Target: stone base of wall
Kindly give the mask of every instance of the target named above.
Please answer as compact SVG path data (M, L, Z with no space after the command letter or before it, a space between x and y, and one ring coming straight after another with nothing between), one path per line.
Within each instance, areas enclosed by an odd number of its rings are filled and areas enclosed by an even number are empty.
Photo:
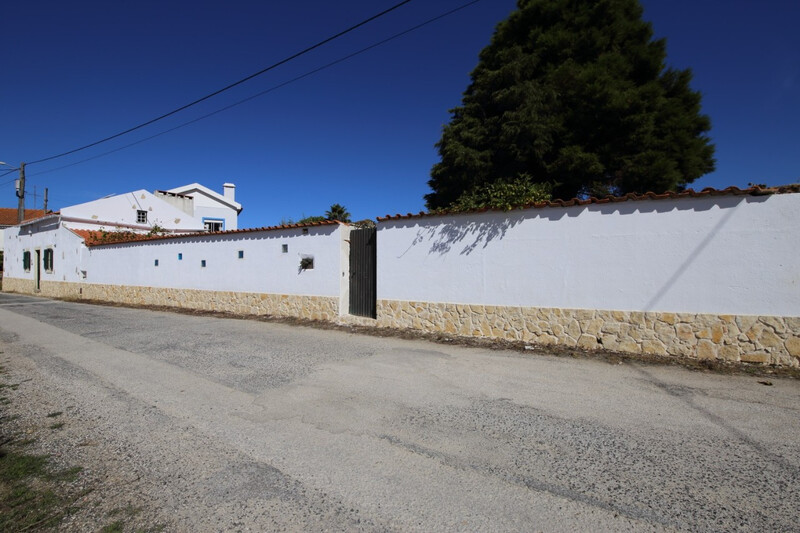
M780 365L795 367L800 366L800 317L755 316L514 307L383 300L377 301L377 320L358 317L338 316L339 302L337 297L304 296L106 285L62 282L43 282L39 292L35 292L33 279L4 278L3 290L59 298L96 300L134 305L149 305L256 315L266 315L303 318L341 323L417 330L463 336L494 338L548 345L560 345L588 350L605 349L619 352Z
M795 367L800 366L800 317L713 315L707 314L536 308L378 300L377 325L382 327L407 328L465 336L485 337L527 342L543 345L561 345L589 350L604 349L620 352L781 365Z
M34 281L15 278L6 278L3 291L15 292L57 298L94 300L133 305L147 305L173 307L185 309L228 312L239 314L280 316L333 321L338 315L339 299L334 297L249 293L228 291L215 291L110 285L64 282L42 282L40 291L35 292Z

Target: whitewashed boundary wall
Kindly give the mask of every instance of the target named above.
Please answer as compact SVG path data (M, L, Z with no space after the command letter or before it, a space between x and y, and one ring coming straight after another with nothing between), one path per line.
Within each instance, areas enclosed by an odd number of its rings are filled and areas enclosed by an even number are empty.
M126 303L299 317L594 349L798 366L800 357L800 194L748 195L720 194L567 206L443 216L413 216L379 219L377 238L377 319L349 317L349 225L333 225L255 230L85 247L83 240L50 217L5 231L5 291L36 292L36 250L54 249L54 269L38 271L40 295L81 298ZM32 252L32 268L24 271L21 258L25 250ZM314 270L299 268L303 257L313 258Z
M380 325L553 344L681 356L798 365L800 348L800 194L779 194L767 196L722 196L645 200L444 216L389 217L378 222L378 321Z
M33 237L12 244L20 248L15 254L19 256L36 242L44 246L56 240L55 250L62 249L61 240L70 238L80 246L75 261L55 261L53 276L43 278L38 292L44 296L83 298L134 304L157 305L252 314L264 314L333 320L340 314L340 303L348 300L346 267L348 226L333 224L320 226L240 232L161 239L86 247L81 238L65 228L59 227L32 232ZM16 262L3 290L19 292L35 292L35 274L22 269L21 262ZM304 258L313 260L313 268L300 268ZM75 275L62 277L67 270Z

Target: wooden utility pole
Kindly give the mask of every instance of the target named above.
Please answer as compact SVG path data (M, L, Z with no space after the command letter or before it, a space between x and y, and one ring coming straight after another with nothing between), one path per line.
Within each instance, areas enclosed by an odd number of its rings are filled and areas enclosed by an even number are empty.
M47 214L48 198L48 188L45 188L44 192L43 209L44 213Z
M17 190L17 195L19 199L18 208L18 223L22 223L25 215L24 210L25 184L25 163L21 162L19 169L19 182Z

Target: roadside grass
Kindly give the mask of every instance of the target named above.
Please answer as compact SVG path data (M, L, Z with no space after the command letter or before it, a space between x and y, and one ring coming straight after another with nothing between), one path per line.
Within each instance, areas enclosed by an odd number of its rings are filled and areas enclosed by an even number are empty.
M82 470L81 466L59 470L55 469L48 455L31 454L28 449L35 439L30 437L20 438L13 434L7 424L16 417L8 416L4 408L0 414L0 531L36 531L57 527L65 516L75 511L73 504L78 498L67 498L64 484L75 481ZM0 388L16 390L18 384L5 384L0 384ZM3 405L8 405L12 401L4 396ZM0 375L6 374L5 368L0 365ZM83 492L79 497L87 493Z

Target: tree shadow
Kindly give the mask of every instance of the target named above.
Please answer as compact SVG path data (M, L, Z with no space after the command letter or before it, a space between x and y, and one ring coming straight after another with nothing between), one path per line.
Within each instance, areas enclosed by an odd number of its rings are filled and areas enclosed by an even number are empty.
M478 248L486 248L491 241L504 239L508 229L517 225L527 217L524 211L503 213L497 212L464 215L457 215L442 219L437 217L428 221L408 221L409 224L419 224L419 228L409 248L421 245L425 243L430 243L429 254L444 255L456 250L461 255L469 255ZM404 224L395 224L399 226Z

